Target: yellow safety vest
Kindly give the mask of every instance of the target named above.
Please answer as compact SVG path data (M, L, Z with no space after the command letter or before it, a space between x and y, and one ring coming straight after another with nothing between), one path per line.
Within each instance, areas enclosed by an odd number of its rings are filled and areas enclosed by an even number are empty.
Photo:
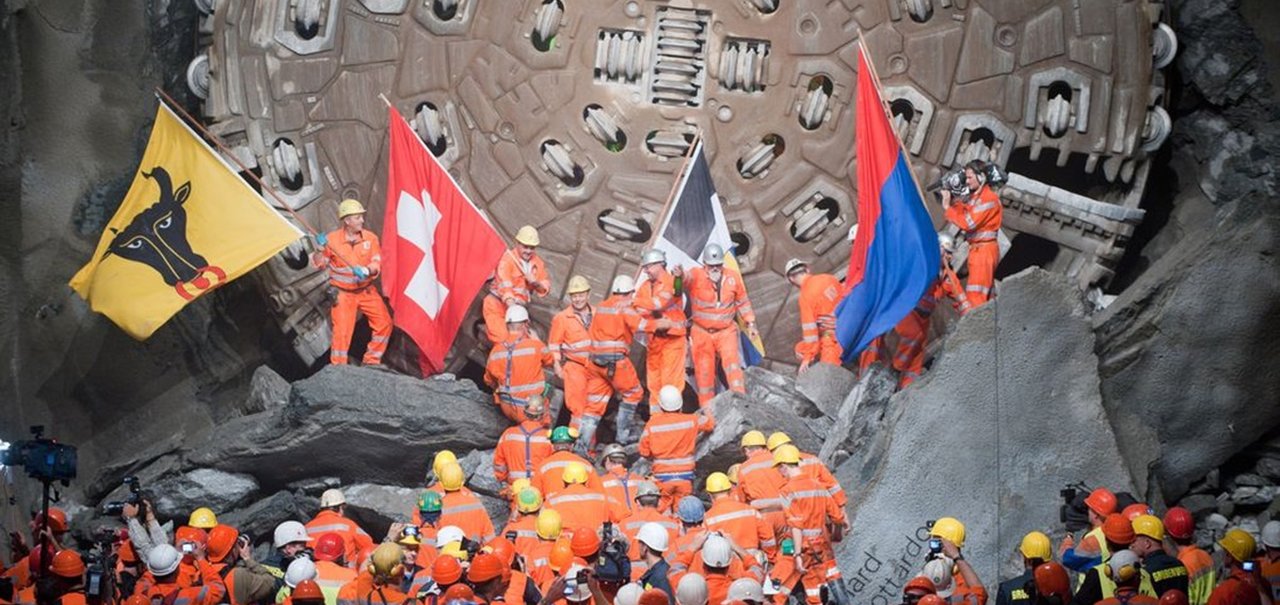
M1103 600L1115 596L1116 583L1109 576L1105 570L1106 562L1094 567L1098 574L1100 586ZM1144 568L1141 572L1141 580L1138 593L1158 598L1152 583L1150 574Z

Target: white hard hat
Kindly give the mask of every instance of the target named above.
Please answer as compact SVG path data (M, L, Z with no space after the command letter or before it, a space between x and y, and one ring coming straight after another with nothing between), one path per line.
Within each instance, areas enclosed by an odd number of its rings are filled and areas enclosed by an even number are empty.
M612 293L619 293L623 294L633 292L635 289L634 279L627 275L618 275L613 279L611 290Z
M644 588L639 584L635 582L630 582L619 588L613 601L614 605L638 605L641 594L644 592Z
M154 546L147 554L146 561L148 569L154 576L163 577L175 572L178 568L181 562L182 556L174 546L166 543Z
M315 563L309 558L305 556L299 556L292 561L287 568L284 578L285 583L288 587L293 588L299 583L305 580L314 580L317 575L317 569Z
M1107 562L1111 572L1110 577L1118 582L1123 582L1134 579L1140 562L1139 558L1133 551L1125 549L1113 553ZM1131 568L1126 571L1125 568Z
M750 577L742 577L732 582L727 593L727 598L725 604L735 600L762 602L766 601L761 583Z
M716 568L721 568L728 567L731 559L732 552L732 548L729 542L724 537L713 534L706 539L701 550L701 559L706 566Z
M564 599L570 602L581 602L589 600L592 597L588 583L578 583L573 594L565 595ZM579 572L587 569L580 565L573 565L570 569L565 577L572 578L576 577Z
M650 249L645 251L642 257L641 266L646 266L655 263L666 263L666 255L662 250L656 249Z
M683 399L680 391L677 387L670 385L666 385L661 388L659 395L659 403L662 410L668 412L677 412L681 410L683 405Z
M801 269L808 267L808 264L797 258L788 259L784 269L784 275L789 277L793 273Z
M443 527L438 531L436 541L436 548L442 548L449 543L456 542L461 542L465 537L465 532L459 527L450 525Z
M951 595L952 589L952 584L953 562L949 557L942 556L928 561L924 566L922 574L932 581L937 591L938 595L945 598Z
M1271 548L1280 548L1280 521L1274 520L1268 522L1263 528L1261 534L1261 540L1264 546Z
M661 525L654 522L649 522L642 525L638 531L637 536L637 540L652 550L658 552L666 552L669 545L669 532Z
M305 528L302 523L295 521L285 521L278 525L274 530L273 543L275 548L280 548L288 544L298 542L307 542L310 538Z
M724 264L724 250L719 244L711 243L705 247L701 260L704 265L713 266L720 266Z
M680 581L675 591L676 601L678 605L707 605L708 599L708 587L704 577L696 573L687 573Z
M528 311L523 305L512 305L506 309L505 316L505 323L514 323L527 322L529 319Z
M951 235L944 233L938 233L938 241L941 248L949 253L954 252L955 248L955 243L954 239Z
M320 508L327 508L342 505L346 503L345 496L341 490L337 489L327 489L322 494L320 501Z

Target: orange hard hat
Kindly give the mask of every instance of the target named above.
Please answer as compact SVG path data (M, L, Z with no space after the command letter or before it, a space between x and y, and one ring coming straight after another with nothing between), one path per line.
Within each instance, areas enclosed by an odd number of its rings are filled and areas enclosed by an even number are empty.
M300 581L292 590L290 594L292 601L316 601L323 602L325 598L320 586L313 580L309 579Z
M333 532L329 532L320 535L317 539L313 550L316 560L321 561L336 561L345 554L345 545L341 535Z
M451 586L445 591L442 598L442 602L446 603L457 600L470 602L474 602L476 596L472 588L466 584L458 583Z
M947 605L948 601L935 594L926 594L917 603L917 605Z
M239 537L239 532L233 527L227 525L219 524L209 530L208 539L207 555L209 560L214 563L220 563L230 554Z
M190 542L202 545L206 544L208 539L207 533L201 529L189 526L181 526L175 532L175 543Z
M121 562L131 564L140 562L135 550L130 539L126 538L120 543L117 553L118 558Z
M670 601L666 592L660 589L652 588L644 590L639 599L638 605L670 605Z
M77 578L83 575L85 571L85 565L80 555L73 550L65 549L58 552L53 556L50 570L54 575L65 578Z
M472 561L467 574L467 580L473 584L485 582L503 576L504 566L500 559L496 555L489 553L479 553Z
M69 530L67 515L62 509L55 507L48 508L48 525L51 531L55 533L63 533ZM38 513L33 518L34 524L41 525L42 513Z
M1146 503L1134 503L1124 508L1121 514L1130 521L1140 516L1153 514L1151 509Z
M567 571L572 564L574 555L570 542L566 538L561 538L556 541L549 554L549 562L553 570L563 573Z
M904 595L908 593L914 592L932 595L936 593L936 588L933 582L928 577L921 575L910 579L905 585L903 589Z
M150 599L142 594L136 594L129 597L124 601L124 605L150 605Z
M1180 590L1174 589L1164 591L1159 600L1159 605L1188 605L1188 598L1187 594Z
M597 553L600 547L601 541L596 532L590 530L585 528L580 528L574 532L571 542L571 549L574 556L583 557L589 557Z
M1057 562L1047 562L1036 567L1033 572L1033 577L1036 587L1037 594L1047 597L1052 596L1059 597L1061 603L1066 603L1072 596L1069 577L1065 568Z
M1135 534L1131 522L1121 514L1112 513L1106 517L1102 526L1104 538L1109 542L1120 545L1129 545L1135 540Z
M1100 516L1104 517L1116 512L1117 502L1115 494L1106 488L1097 488L1090 493L1085 499L1085 503L1087 507Z
M509 567L515 559L516 553L513 543L504 536L498 536L489 542L485 547L485 551L493 554L499 558L505 566Z
M1193 536L1195 524L1194 519L1191 513L1188 509L1181 507L1173 507L1168 510L1165 515L1163 521L1166 532L1175 539L1188 539Z
M436 583L444 585L453 584L459 581L462 577L463 571L459 561L455 557L449 556L439 556L434 561L431 567L431 577Z

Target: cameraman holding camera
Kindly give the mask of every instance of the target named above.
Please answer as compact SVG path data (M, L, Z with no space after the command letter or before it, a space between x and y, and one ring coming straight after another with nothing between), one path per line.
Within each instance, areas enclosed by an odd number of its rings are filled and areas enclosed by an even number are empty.
M980 306L989 299L994 280L994 272L999 260L998 234L1002 224L1002 204L988 182L995 166L981 160L972 160L963 168L964 182L962 187L953 173L943 177L942 202L947 220L959 229L970 245L967 263L968 273L966 292L971 307Z

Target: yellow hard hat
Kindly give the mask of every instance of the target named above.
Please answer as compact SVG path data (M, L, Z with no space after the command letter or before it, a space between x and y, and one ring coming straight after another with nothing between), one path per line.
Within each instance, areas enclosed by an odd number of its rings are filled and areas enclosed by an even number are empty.
M450 556L460 561L465 561L468 559L468 555L459 542L451 542L440 548L439 554Z
M735 463L728 468L727 472L727 476L731 483L735 485L739 484L739 475L741 464L739 463Z
M402 532L396 541L396 543L403 546L418 547L422 546L418 535L412 534L413 533Z
M358 201L354 199L343 199L339 205L338 212L339 219L342 219L348 216L358 214L364 214L366 211L362 204Z
M1019 550L1025 559L1038 559L1046 562L1052 560L1051 546L1050 539L1046 534L1038 531L1033 531L1026 534L1023 538L1020 545Z
M450 450L442 450L435 455L432 464L432 471L438 477L443 467L448 464L457 464L457 456Z
M758 430L751 430L743 435L740 442L740 447L763 447L767 445L766 439L763 433Z
M441 485L445 491L450 492L461 489L465 481L465 475L463 470L460 465L455 463L446 465L440 471L439 478Z
M397 571L402 569L401 565L404 557L402 548L394 543L387 542L379 545L373 552L370 558L370 571L375 577L386 579L398 575Z
M589 283L586 278L580 275L573 275L569 281L567 291L568 294L575 294L590 291L591 288Z
M733 488L729 478L725 473L719 472L713 472L707 478L705 484L705 488L708 493L714 494L728 491Z
M510 490L513 500L523 490L531 486L531 481L527 478L522 477L514 480L511 485Z
M562 528L562 522L561 515L553 509L545 508L540 512L535 525L536 532L541 539L548 540L555 540L559 538Z
M1163 523L1160 518L1153 515L1146 514L1135 517L1131 522L1135 535L1148 537L1159 542L1163 542L1165 533Z
M193 527L207 530L219 525L215 514L210 508L205 507L201 507L194 510L190 515L188 525Z
M532 513L538 511L542 505L542 501L541 492L535 487L529 486L517 492L515 502L517 510L522 513Z
M575 462L567 465L562 473L562 479L565 484L583 484L587 482L589 472L585 465Z
M520 228L515 235L515 240L519 243L528 246L536 247L540 245L540 241L538 232L536 228L530 225L525 225Z
M783 464L800 464L800 454L798 449L793 445L785 444L773 451L773 460L775 466Z
M786 434L782 432L774 432L768 437L766 445L770 451L774 450L784 444L788 444L792 443L791 438Z
M1233 528L1226 533L1217 543L1237 561L1242 562L1250 560L1254 556L1256 549L1256 542L1252 535L1240 528Z
M944 517L937 520L930 531L931 536L948 540L958 548L962 548L965 540L965 526L958 520L952 517Z

